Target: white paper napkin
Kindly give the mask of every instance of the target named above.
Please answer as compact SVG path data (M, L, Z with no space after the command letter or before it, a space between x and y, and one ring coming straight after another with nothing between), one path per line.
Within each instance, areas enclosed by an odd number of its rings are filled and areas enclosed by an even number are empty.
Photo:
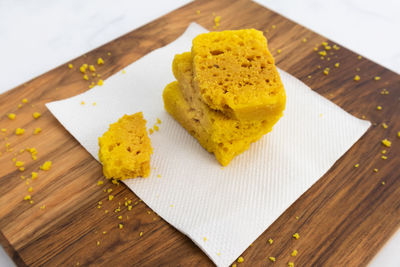
M50 110L64 126L94 157L98 160L98 139L108 128L109 124L114 122L124 114L131 114L142 110L148 122L148 127L152 127L159 117L162 121L159 131L150 136L154 152L151 160L152 172L148 179L131 179L123 182L151 208L164 219L190 238L219 266L228 266L302 194L326 172L368 129L370 122L357 119L326 99L314 92L299 80L281 70L280 74L287 93L287 106L283 117L275 126L272 132L250 147L250 149L237 157L227 167L222 168L211 154L207 152L163 109L162 92L166 84L174 80L171 69L172 60L175 54L190 51L192 38L207 30L196 24L191 24L183 35L171 44L150 53L126 68L126 74L118 73L106 80L103 86L94 88L82 94L68 99L46 104ZM87 104L81 105L81 100Z

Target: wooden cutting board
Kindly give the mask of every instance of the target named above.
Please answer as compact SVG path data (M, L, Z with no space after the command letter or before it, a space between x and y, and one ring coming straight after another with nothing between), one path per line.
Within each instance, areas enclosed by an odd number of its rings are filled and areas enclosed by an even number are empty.
M75 266L80 265L127 266L208 266L213 264L203 252L186 237L160 218L123 185L115 185L103 178L100 164L94 160L48 111L43 104L47 102L66 98L86 91L92 80L105 79L154 49L164 46L182 34L190 22L194 21L213 31L215 15L222 17L218 30L228 29L253 28L264 30L278 66L304 82L316 91L357 117L366 118L375 124L326 174L288 209L243 253L244 261L241 266L274 265L267 257L276 257L275 266L286 266L290 260L297 266L365 266L400 226L400 188L399 165L400 139L396 136L400 128L400 76L342 47L335 51L332 42L289 20L250 1L204 1L193 2L10 91L0 96L0 128L7 128L6 134L1 132L0 151L0 218L1 242L17 265ZM95 65L101 77L89 77L89 81L84 80L78 68L85 63ZM325 40L331 47L324 59L313 48L322 51ZM28 147L38 149L37 160L32 160L31 153L20 150ZM49 171L37 170L47 160L53 161ZM19 171L12 159L24 161L25 171ZM390 148L384 147L380 141L386 138L393 142ZM14 134L16 127L25 128L25 133L20 136ZM38 171L38 178L33 180L29 178L32 171ZM35 110L43 115L37 119L31 117ZM16 113L16 120L7 119L8 113ZM100 56L106 64L100 66L95 63ZM32 197L33 204L23 198L29 193ZM301 239L295 240L291 235L297 231ZM37 126L43 131L36 135L32 133ZM381 159L383 148L386 152L387 160ZM296 257L290 255L295 248L299 251ZM323 73L326 67L330 68L328 76ZM108 201L108 194L114 195L114 200ZM380 94L385 88L390 94ZM267 242L270 237L274 240L272 245ZM382 125L383 121L389 126L385 129ZM355 75L362 78L354 82ZM97 185L98 181L104 181L104 185ZM21 103L25 97L29 102ZM333 67L339 61L339 68ZM67 68L70 62L74 68ZM383 110L376 110L379 104Z

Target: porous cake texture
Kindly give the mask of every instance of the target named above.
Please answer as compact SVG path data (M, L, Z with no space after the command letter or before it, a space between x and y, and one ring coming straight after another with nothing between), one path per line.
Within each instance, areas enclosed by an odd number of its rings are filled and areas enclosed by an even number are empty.
M279 116L285 106L285 91L274 63L274 59L268 49L267 41L262 32L254 29L232 31L212 32L198 35L193 41L192 49L194 85L195 89L199 91L203 101L212 109L221 111L230 118L241 120L262 120L269 116Z
M110 125L108 131L105 132L102 137L99 137L99 157L100 161L103 165L103 173L106 178L122 179L140 177L147 177L150 173L150 158L152 151L151 143L147 133L146 122L141 111L132 115L125 115L116 122Z
M226 166L236 156L246 150L249 146L271 130L273 126L282 116L286 101L286 95L272 57L267 48L267 43L262 33L254 29L246 30L218 32L213 32L197 36L193 41L192 50L175 56L172 66L173 73L177 81L168 84L164 90L163 96L165 108L169 114L183 126L208 151L214 154L221 165Z

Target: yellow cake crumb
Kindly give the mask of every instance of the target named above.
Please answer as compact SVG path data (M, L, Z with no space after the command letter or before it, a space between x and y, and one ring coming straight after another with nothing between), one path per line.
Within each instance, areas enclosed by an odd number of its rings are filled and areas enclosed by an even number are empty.
M335 50L339 50L341 48L335 44L334 46L333 44L333 49Z
M84 74L86 71L87 66L86 68L85 65L85 64L80 67L80 72Z
M373 170L375 173L379 171L377 170L379 169L375 168Z
M124 70L126 69L122 70L122 74L126 74L126 70Z
M157 119L157 123L160 124L163 122L158 118Z
M33 148L27 148L27 151L31 153L31 156L33 160L37 160L37 156L38 152L36 149L37 148L31 147Z
M122 220L123 218L121 214L119 217L118 215L118 219Z
M25 99L22 99L22 103L26 103L24 104L28 103L28 99L27 98L23 98Z
M88 76L86 75L88 74L84 74L83 77L84 80L89 80Z
M113 195L109 195L108 198L109 201L113 200L114 196Z
M386 160L387 158L388 157L383 155L382 154L381 159Z
M302 40L303 43L307 42L307 40L308 39L304 38Z
M68 64L68 68L71 69L73 68L73 64Z
M7 129L6 128L2 128L1 131L1 132L6 133Z
M130 204L128 207L129 212L131 209L132 211L132 206Z
M382 181L381 184L384 185L385 185L385 181Z
M323 50L324 51L319 51L318 54L324 57L327 55L327 52Z
M388 125L384 122L383 121L382 126L385 130L386 129L388 128Z
M32 192L33 191L33 187L29 187L28 190L28 192Z
M24 165L24 162L20 161L16 161L15 164L16 167L20 167Z
M26 195L24 198L24 200L31 200L31 195Z
M382 110L382 106L379 106L378 104L377 109L378 110Z
M375 76L374 79L375 80L377 81L381 79L381 77L377 76Z
M317 51L318 51L318 48L317 47L313 47L315 48L312 50Z
M233 263L231 267L237 267L237 264L235 263Z
M337 69L340 65L339 61L337 64L336 62L334 66L335 66Z
M85 105L85 102L84 101L80 101L82 102L79 104L84 105Z
M36 172L32 172L31 175L31 179L33 180L37 179L38 175L38 173Z
M22 108L22 104L18 104L17 106L18 108Z
M99 59L98 57L97 64L100 65L104 64L104 60L100 57Z
M359 75L355 75L354 80L355 81L359 81L360 80L360 76Z
M296 234L293 234L293 238L297 239L296 240L300 238L300 235L298 233L294 233Z
M103 134L103 136L99 138L99 144L100 148L99 153L99 158L103 165L103 172L106 178L113 178L122 179L140 177L147 177L150 173L150 156L153 152L150 140L147 134L146 125L142 112L140 112L129 116L125 115L115 123L110 125L109 130Z
M298 251L296 249L292 251L294 252L291 253L291 256L295 257L296 255L297 257Z
M143 236L143 232L140 232L139 235L140 237Z
M271 256L270 255L269 260L272 262L276 262L276 258Z
M385 149L381 151L382 154L386 154L387 151Z
M119 224L118 226L120 230L121 229L123 228L123 224Z
M155 125L153 127L155 131L159 131L159 126Z
M353 166L356 168L360 167L359 166L359 163L358 163Z
M358 58L359 60L362 59L362 56L359 55Z
M24 134L25 130L26 129L18 128L17 128L15 132L16 135L20 135Z
M271 239L268 240L269 244L273 244L273 239L269 238Z
M221 18L221 16L217 16L214 18L215 28L219 27Z
M90 65L89 68L90 71L95 72L96 70L94 65Z
M97 84L98 86L102 86L104 82L103 81L101 78L100 80L98 80Z
M244 261L244 259L241 255L237 260L238 263L243 263Z
M329 73L330 68L329 70L329 68L325 68L323 72L325 74L323 75L328 75Z
M276 25L272 25L271 27L272 29L276 29Z
M389 139L385 139L381 141L383 145L387 147L391 147L391 141L387 140Z
M39 207L41 208L39 209L44 210L46 207L46 205L43 205Z
M46 161L41 167L40 165L40 169L46 171L47 171L51 168L52 162L50 161Z
M10 113L9 112L8 117L10 120L14 120L16 118L16 114L12 113Z
M400 138L400 131L397 132L397 137Z
M288 267L294 267L294 263L292 262L288 262Z
M93 83L92 81L91 84L89 86L90 89L94 87L95 85L94 81Z
M32 115L35 119L39 118L41 115L42 114L38 112L34 112Z
M384 95L388 95L389 93L389 91L388 90L384 88L384 89L381 90L380 94Z
M35 135L39 134L42 130L42 129L38 127L36 128L35 129L33 134Z
M278 49L277 52L279 54L283 51L280 49Z
M97 182L97 185L100 185L98 186L103 185L104 182L100 180Z
M23 172L25 169L25 167L21 167L20 166L19 171Z

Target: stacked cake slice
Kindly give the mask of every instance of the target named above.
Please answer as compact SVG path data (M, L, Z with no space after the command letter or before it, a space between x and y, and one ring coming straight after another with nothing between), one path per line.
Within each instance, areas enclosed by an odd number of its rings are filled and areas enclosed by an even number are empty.
M225 167L233 158L247 149L250 145L272 130L273 126L283 114L286 100L285 92L278 73L274 64L274 60L267 48L267 42L261 31L251 29L246 30L215 32L199 35L193 41L192 51L176 55L173 62L173 72L177 81L168 84L163 93L165 109L208 151L215 154L217 160Z

